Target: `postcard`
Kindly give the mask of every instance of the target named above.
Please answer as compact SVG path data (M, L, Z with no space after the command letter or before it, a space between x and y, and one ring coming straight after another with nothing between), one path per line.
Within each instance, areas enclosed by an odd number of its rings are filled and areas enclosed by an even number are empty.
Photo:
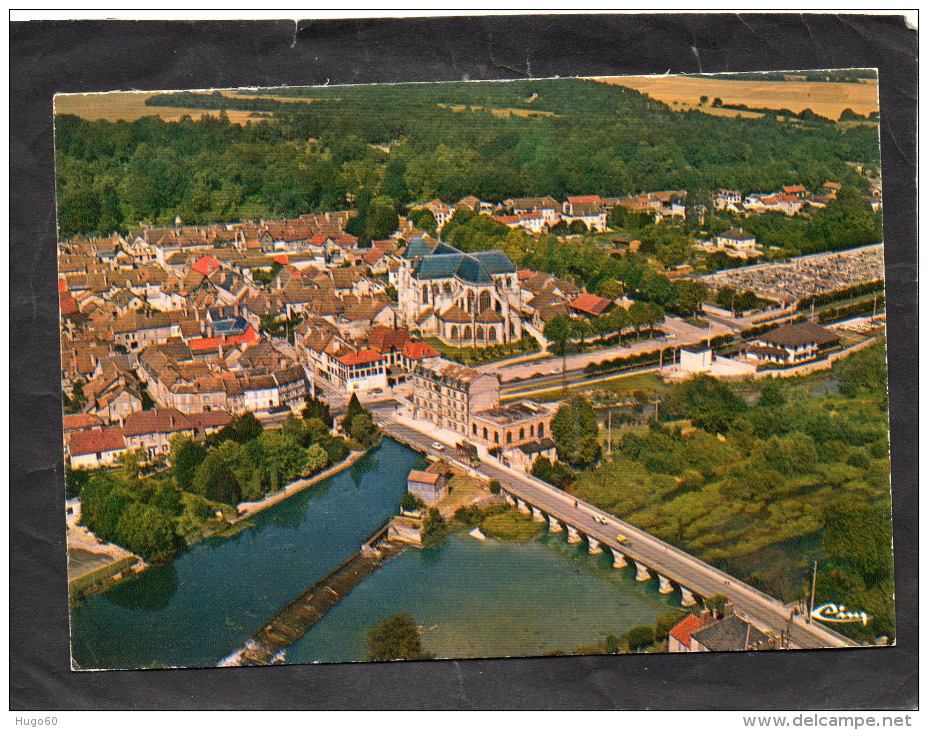
M73 94L55 96L55 132L67 540L72 669L86 670L658 652L766 651L894 645L895 639L878 88L875 69L816 69L760 73Z

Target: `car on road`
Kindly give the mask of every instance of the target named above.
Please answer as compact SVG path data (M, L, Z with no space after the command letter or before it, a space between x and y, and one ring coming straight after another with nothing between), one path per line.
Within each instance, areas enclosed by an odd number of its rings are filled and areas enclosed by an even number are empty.
M434 441L431 445L433 449L437 450L438 451L442 451L446 448L445 447L441 442L435 441Z
M625 545L629 545L630 543L627 537L620 533L618 533L615 539L621 544Z

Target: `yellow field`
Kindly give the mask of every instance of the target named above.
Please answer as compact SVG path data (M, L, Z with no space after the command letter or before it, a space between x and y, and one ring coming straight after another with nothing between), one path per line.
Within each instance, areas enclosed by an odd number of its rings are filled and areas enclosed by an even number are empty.
M862 83L789 81L762 81L728 80L674 76L653 76L633 77L598 77L601 82L625 86L639 91L676 108L698 107L701 96L706 95L710 101L718 97L727 103L776 109L785 108L795 112L811 109L814 113L836 120L844 109L849 108L858 113L866 115L878 110L878 88L876 80L867 79ZM703 107L709 114L721 111ZM678 103L677 107L672 106L674 101Z
M533 110L514 108L492 108L489 110L495 116L499 117L510 116L510 115L523 117L532 116L557 116L554 112L542 110ZM450 108L456 112L462 111L468 107L465 105L450 105L439 103L438 106L444 108ZM482 109L485 107L479 106L472 106L471 109Z
M148 116L158 116L166 121L176 121L186 114L196 119L203 115L218 116L218 110L202 110L187 108L145 106L145 100L152 96L153 92L109 92L89 94L60 94L55 96L54 107L55 114L72 114L88 120L133 121ZM257 121L256 117L248 117L252 112L239 110L226 110L231 123L243 124L248 120Z

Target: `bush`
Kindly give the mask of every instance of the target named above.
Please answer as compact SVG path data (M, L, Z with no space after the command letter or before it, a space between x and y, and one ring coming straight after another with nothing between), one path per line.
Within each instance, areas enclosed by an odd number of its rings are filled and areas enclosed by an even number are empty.
M629 629L623 636L631 651L636 651L641 649L654 643L655 639L655 632L654 627L647 625L640 625Z
M492 494L496 494L500 493L501 489L501 483L496 479L492 479L489 484L489 489Z
M432 658L422 647L420 631L412 616L405 611L378 622L368 631L367 640L367 661L374 661L415 660Z
M403 510L409 512L423 508L425 506L423 501L417 496L407 491L401 498L400 505Z

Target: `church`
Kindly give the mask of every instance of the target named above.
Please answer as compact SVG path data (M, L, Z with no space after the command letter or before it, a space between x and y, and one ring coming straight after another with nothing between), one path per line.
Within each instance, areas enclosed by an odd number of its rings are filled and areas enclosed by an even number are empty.
M494 250L466 253L442 241L432 247L423 238L413 238L403 254L397 282L400 316L405 326L418 329L423 336L435 336L447 345L458 347L485 347L519 340L522 336L522 326L518 306L520 291L516 267L502 250Z

